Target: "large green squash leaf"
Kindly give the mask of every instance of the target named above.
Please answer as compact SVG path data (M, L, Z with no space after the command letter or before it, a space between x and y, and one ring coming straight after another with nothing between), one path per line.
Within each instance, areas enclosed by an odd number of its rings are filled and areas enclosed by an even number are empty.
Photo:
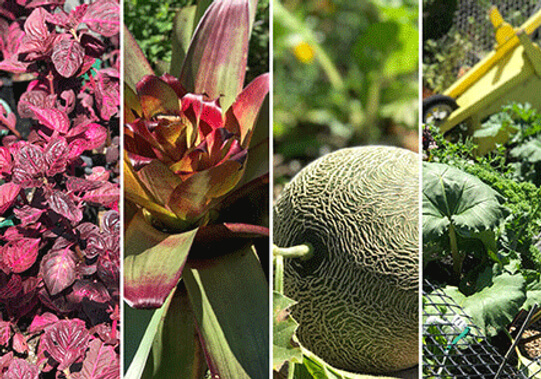
M512 275L505 273L494 278L491 285L470 296L465 296L455 286L446 286L444 292L453 298L459 305L463 307L464 312L474 319L474 324L480 328L486 336L494 336L509 324L517 314L526 299L526 295L525 280L521 274Z
M506 215L506 210L501 204L504 200L501 195L479 179L456 168L444 164L424 162L423 167L423 237L426 242L436 242L449 231L451 224L458 234L464 237L477 237L481 232L494 229Z

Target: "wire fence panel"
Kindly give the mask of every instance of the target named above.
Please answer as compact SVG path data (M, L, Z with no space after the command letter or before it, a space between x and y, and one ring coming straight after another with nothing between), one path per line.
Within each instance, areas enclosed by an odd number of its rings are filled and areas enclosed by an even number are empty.
M423 292L423 377L438 379L486 379L509 378L526 379L541 378L541 363L539 359L533 360L526 366L518 370L516 366L516 356L514 361L506 361L502 355L482 334L481 330L475 325L473 321L453 299L427 281L425 281Z

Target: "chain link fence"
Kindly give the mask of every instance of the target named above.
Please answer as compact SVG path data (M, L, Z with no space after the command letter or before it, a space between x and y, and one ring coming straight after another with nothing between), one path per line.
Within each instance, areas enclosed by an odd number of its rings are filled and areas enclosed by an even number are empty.
M473 321L453 299L427 281L425 281L423 291L423 378L448 379L532 379L541 378L541 360L537 358L524 365L519 370L516 355L510 354L507 359L485 338Z

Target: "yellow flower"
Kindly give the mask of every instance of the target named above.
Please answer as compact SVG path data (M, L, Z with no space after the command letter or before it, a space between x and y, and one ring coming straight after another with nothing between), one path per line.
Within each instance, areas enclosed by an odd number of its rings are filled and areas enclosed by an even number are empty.
M301 41L294 46L293 50L294 54L297 59L298 60L303 63L308 64L312 63L312 62L314 58L314 51L310 44L304 41Z

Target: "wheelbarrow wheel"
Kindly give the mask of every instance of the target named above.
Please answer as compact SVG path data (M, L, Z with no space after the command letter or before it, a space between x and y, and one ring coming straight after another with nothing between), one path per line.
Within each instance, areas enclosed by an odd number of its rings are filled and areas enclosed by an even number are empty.
M448 96L438 94L429 97L423 100L423 123L432 123L436 125L441 124L452 112L458 108L456 101L452 98Z

